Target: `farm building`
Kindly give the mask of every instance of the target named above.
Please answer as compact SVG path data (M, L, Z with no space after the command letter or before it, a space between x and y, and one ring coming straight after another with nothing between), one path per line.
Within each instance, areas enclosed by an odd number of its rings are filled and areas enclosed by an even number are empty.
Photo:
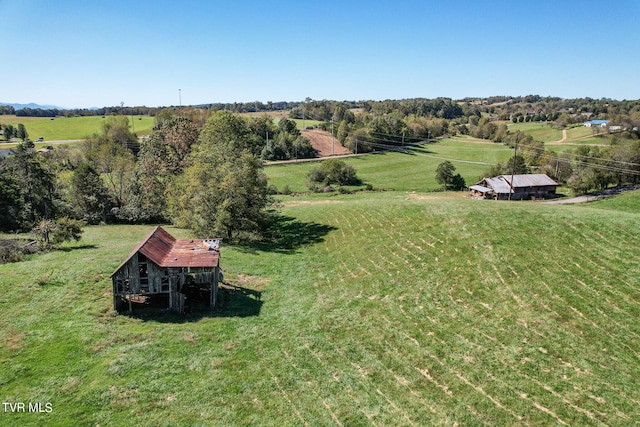
M186 295L207 295L209 306L213 309L216 302L219 277L221 277L219 264L220 256L219 247L220 239L188 240L177 240L159 225L135 248L112 274L113 298L114 307L116 311L124 304L128 303L130 312L132 308L132 302L158 295L168 295L170 309L183 313Z
M558 184L545 174L522 174L520 175L503 175L492 178L485 178L469 188L471 196L476 198L502 200L517 200L542 199L554 195Z
M610 120L590 120L592 121L585 122L584 125L586 127L605 127L608 125L609 121Z

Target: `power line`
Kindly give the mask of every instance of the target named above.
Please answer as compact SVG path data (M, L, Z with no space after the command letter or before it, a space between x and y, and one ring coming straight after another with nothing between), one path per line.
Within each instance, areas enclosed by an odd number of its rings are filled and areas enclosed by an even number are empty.
M545 151L551 151L544 148L527 145L523 147L526 150L535 150L541 152L536 156L550 160L570 164L575 163L577 167L589 167L610 172L615 172L636 175L640 175L640 170L630 169L616 166L599 164L593 162L604 162L630 166L640 168L640 164L626 161L593 157L570 152L563 153L570 158L545 154ZM397 146L402 143L403 135L396 135L379 132L368 132L367 136L358 135L358 143L365 144L377 149L409 153L407 149ZM495 166L495 163L457 159L438 156L412 151L413 154L436 159L462 163ZM417 141L409 144L419 143L424 141L424 139L413 137L407 137ZM306 114L316 120L320 121L324 120L308 112Z

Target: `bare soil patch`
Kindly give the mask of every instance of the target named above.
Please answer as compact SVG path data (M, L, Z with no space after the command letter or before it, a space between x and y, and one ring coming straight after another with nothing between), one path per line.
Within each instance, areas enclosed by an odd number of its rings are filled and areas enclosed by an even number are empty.
M309 139L313 147L317 150L320 157L327 157L333 154L338 155L350 154L350 151L341 144L338 140L333 138L330 132L318 129L313 129L311 130L302 130L300 135Z

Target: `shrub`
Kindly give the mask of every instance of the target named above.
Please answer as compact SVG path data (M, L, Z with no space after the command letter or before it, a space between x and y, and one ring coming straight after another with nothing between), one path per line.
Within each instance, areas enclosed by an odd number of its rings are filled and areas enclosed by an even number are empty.
M315 168L310 171L307 177L310 183L319 183L327 185L333 184L346 185L355 185L360 182L357 177L355 168L338 159L329 159L322 162L318 168Z
M323 170L319 168L314 168L312 169L311 169L307 176L308 180L312 183L321 183L325 182L326 176L326 172Z
M82 221L63 217L56 221L49 220L45 219L41 220L38 224L32 231L42 249L48 249L57 246L63 242L72 240L77 241L81 238L83 222Z
M83 232L82 227L85 224L81 221L64 217L56 220L56 227L53 233L53 243L56 245L66 241L79 241Z

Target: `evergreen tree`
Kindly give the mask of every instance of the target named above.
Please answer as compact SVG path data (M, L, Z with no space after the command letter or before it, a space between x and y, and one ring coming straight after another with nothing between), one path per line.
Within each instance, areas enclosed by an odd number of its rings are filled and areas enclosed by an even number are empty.
M445 191L450 187L453 181L454 174L455 168L451 162L447 161L441 163L437 166L436 173L436 180L439 184L443 185Z
M20 123L16 131L15 136L20 139L24 142L28 137L28 133L24 125Z
M101 222L106 222L106 216L111 203L107 188L99 175L92 166L87 163L82 163L73 173L71 180L71 201L75 208L77 217L84 219L89 224L97 224Z

